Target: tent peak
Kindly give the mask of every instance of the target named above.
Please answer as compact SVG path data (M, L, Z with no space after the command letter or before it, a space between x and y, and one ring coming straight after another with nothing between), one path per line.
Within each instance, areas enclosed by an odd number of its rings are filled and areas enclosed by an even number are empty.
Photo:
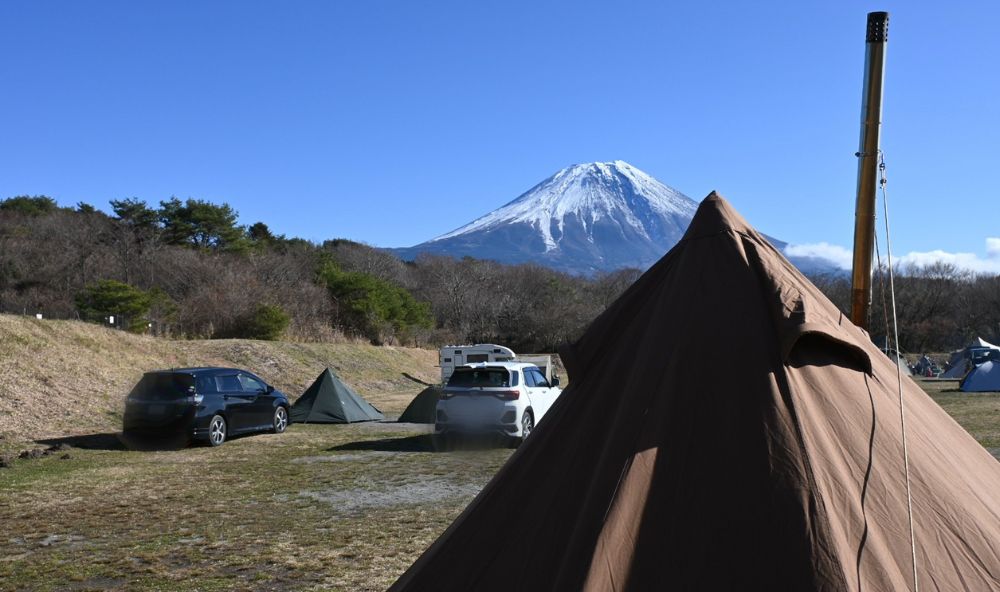
M755 232L749 224L731 205L721 194L713 190L700 204L684 236L684 240L707 236L729 231L744 233Z

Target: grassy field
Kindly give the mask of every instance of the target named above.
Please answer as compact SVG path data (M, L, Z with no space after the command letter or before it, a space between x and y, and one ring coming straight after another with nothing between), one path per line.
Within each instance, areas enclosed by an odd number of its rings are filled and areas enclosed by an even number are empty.
M1000 393L965 393L958 390L958 380L918 380L918 383L959 423L996 457L1000 460Z
M430 444L427 426L387 423L356 424L348 426L293 425L286 434L239 437L218 448L198 447L172 451L139 452L124 450L114 433L120 424L115 411L131 374L175 356L179 364L207 358L257 369L285 388L304 388L324 364L331 365L392 417L422 388L405 375L433 380L435 352L353 345L268 344L257 342L158 342L74 323L49 325L0 317L0 372L16 379L14 393L28 410L2 423L38 421L31 430L0 430L0 504L0 591L26 590L384 590L448 526L512 453L507 449L436 453ZM984 446L1000 459L1000 394L960 394L954 381L927 381L920 384ZM72 393L72 381L63 376L46 375L56 363L44 359L53 356L74 365L89 386L106 379L108 393L91 402ZM65 395L70 402L48 415L35 391ZM99 371L116 359L132 365L102 379ZM93 405L95 421L79 423L73 419ZM31 369L3 366L11 361L32 360ZM95 359L94 352L108 351L108 361Z
M31 460L16 460L13 467L0 470L0 590L384 590L469 502L508 457L510 449L434 454L424 428L406 424L356 424L349 426L294 425L286 434L239 437L218 448L199 447L175 451L133 452L120 449L112 436L93 436L72 441L79 447Z
M286 434L239 437L216 449L203 447L172 451L138 452L123 450L112 433L40 441L34 449L58 448L40 458L15 460L11 467L0 469L0 523L5 526L0 542L0 590L383 590L444 530L511 454L508 449L433 453L426 426L384 423L345 426L294 425ZM925 388L988 449L1000 456L1000 394L970 395L954 392L955 383L924 383Z

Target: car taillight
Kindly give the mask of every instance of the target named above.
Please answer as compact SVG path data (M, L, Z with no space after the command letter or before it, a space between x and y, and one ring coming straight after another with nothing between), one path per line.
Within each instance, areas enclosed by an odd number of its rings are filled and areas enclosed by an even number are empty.
M507 391L496 391L491 394L503 400L515 400L519 399L520 391L516 390L511 390Z

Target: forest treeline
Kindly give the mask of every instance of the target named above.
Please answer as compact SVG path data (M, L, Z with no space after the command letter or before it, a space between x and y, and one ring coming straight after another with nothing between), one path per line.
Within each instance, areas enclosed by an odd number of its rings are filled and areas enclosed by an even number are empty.
M574 338L642 273L634 268L592 277L573 276L535 265L505 265L490 261L425 255L405 263L389 252L341 238L317 243L273 234L264 222L241 226L234 208L195 199L169 199L153 205L136 198L110 201L111 215L84 203L65 209L46 196L19 196L0 201L0 312L110 323L128 330L182 338L245 338L331 341L356 338L382 344L437 345L447 343L498 342L522 351L549 351ZM1000 331L1000 277L976 277L941 264L900 270L896 282L901 350L911 352L942 351L958 347L975 335L996 339ZM842 276L818 276L812 280L844 310L849 305L850 281ZM878 336L883 311L876 293L872 334Z

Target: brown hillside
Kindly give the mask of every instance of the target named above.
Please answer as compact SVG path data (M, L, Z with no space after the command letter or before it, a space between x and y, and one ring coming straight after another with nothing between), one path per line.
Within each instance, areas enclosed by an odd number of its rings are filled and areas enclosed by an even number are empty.
M327 365L370 402L389 414L398 414L423 386L405 377L404 372L426 382L436 382L439 376L436 351L424 349L348 344L296 343L237 340L177 341L135 335L77 321L44 320L0 314L0 432L7 445L20 441L119 430L124 397L144 371L162 368L211 365L240 367L253 371L295 399Z

